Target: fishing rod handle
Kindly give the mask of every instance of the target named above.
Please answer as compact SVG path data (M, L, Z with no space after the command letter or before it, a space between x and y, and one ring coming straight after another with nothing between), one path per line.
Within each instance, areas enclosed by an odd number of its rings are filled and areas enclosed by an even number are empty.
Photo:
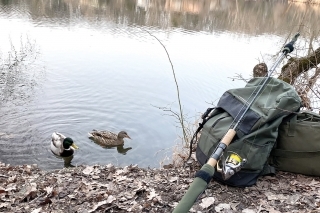
M229 129L222 139L221 140L217 148L210 157L208 161L207 162L210 166L215 167L222 154L225 149L231 142L235 136L236 135L236 131L233 129Z
M297 33L289 43L285 45L282 51L282 52L286 54L291 53L294 49L293 44L294 46L294 44L297 40L297 39L300 35L300 33Z

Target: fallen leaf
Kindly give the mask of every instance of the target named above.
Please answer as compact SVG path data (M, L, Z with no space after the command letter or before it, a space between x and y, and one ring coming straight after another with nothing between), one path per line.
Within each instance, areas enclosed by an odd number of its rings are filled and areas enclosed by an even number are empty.
M40 205L44 205L53 203L52 202L51 199L47 197L48 198L46 198L42 201L38 204Z
M47 193L48 196L49 194L49 197L52 193L53 189L53 187L46 187L45 189Z
M6 191L5 188L4 188L0 186L0 194L5 192Z
M217 212L221 212L223 210L230 210L231 208L230 204L222 203L218 204L215 208L216 213Z
M100 178L100 176L94 175L93 174L92 179L94 179L95 180Z
M320 182L313 179L312 180L308 185L316 186L320 186Z
M108 196L108 197L106 201L107 203L111 203L115 200L117 199L113 196L112 195Z
M115 176L117 176L125 172L121 169L120 169L115 172Z
M8 184L7 188L4 190L7 192L14 190L16 190L16 185L14 184Z
M282 202L283 201L287 199L287 196L286 196L282 194L274 194L270 192L265 192L265 196L266 195L268 200L278 200Z
M17 179L16 175L12 176L8 178L8 183L12 183L17 181Z
M268 212L269 213L282 213L280 211L273 209L275 208L270 207L266 209Z
M171 182L177 181L179 178L180 177L172 177L168 180Z
M66 195L71 199L76 199L76 196L74 195Z
M207 198L203 198L201 203L199 205L204 209L208 208L209 206L213 205L214 201L215 203L215 198L213 197L205 197Z
M298 194L293 194L295 195L288 196L287 200L287 204L288 203L292 205L296 204L298 200L299 200L301 196Z
M42 207L39 208L34 210L30 213L40 213L42 209Z
M87 166L82 172L86 175L88 175L94 170L93 166Z
M27 184L22 188L20 192L19 192L21 196L21 200L27 199L27 200L31 199L35 197L37 192L37 184L35 183L29 183Z
M237 203L231 203L230 206L232 210L237 211L236 207L241 203L239 202Z
M246 208L248 209L244 209L243 208L242 213L256 213L256 210L250 209Z
M107 204L107 201L105 200L103 201L102 201L97 204L90 210L89 209L89 213L94 212L96 209L105 204Z
M149 195L147 196L149 201L150 200L151 200L158 195L155 191L154 187L152 190L151 188L151 191Z
M124 181L128 178L125 176L117 176L116 179L118 182L123 181Z
M4 207L5 207L5 208L9 206L10 203L1 203L0 205L0 209Z

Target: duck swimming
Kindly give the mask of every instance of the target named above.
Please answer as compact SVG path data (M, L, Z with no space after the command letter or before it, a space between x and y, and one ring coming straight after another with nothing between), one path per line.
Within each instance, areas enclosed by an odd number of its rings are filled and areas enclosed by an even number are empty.
M101 131L93 130L92 132L88 133L89 138L93 140L102 145L107 146L116 146L123 145L124 143L124 138L128 138L131 139L129 135L125 131L121 131L117 134L114 133L109 131Z
M58 156L63 157L69 157L73 155L74 154L74 150L79 148L75 145L75 144L73 140L69 137L64 136L63 134L56 132L55 131L52 135L52 139L50 148L53 153Z

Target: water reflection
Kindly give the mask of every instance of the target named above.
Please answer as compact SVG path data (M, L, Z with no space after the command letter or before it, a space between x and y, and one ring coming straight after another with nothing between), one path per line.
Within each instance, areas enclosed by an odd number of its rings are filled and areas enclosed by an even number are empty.
M100 146L105 149L117 149L117 151L119 154L126 155L128 151L132 149L132 147L130 147L124 148L124 144L122 145L114 146L110 146L99 143L99 141L92 139L90 140L92 141L96 144Z
M74 155L73 155L66 157L56 156L58 155L53 154L55 158L56 157L58 159L59 159L63 160L64 164L65 169L66 168L71 167L75 167L72 163L71 165L72 160L74 157Z
M9 39L4 43L9 43L10 45L9 51L0 50L0 108L5 107L9 107L13 105L20 106L24 105L29 102L34 96L35 88L41 85L41 81L43 80L45 72L42 66L41 68L37 62L38 58L39 60L40 52L37 45L35 41L30 39L25 35L21 35L20 40L20 44L14 43Z
M57 26L82 25L86 22L92 27L100 26L102 21L119 24L128 25L151 26L163 29L168 29L174 27L182 28L188 30L209 32L220 31L229 31L256 35L266 33L272 33L283 34L290 30L297 31L297 29L302 27L311 28L315 31L319 31L319 26L317 23L320 18L320 8L318 4L309 4L293 3L286 0L256 1L236 0L165 0L161 1L157 0L113 0L105 1L99 0L95 1L87 0L66 0L52 1L40 0L22 1L16 0L14 1L1 1L2 6L19 5L22 10L26 7L29 12L30 18L40 25L47 25L49 24Z

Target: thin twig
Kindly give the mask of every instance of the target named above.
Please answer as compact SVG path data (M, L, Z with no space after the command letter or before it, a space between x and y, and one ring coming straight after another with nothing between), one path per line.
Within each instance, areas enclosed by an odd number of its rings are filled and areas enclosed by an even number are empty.
M161 44L164 49L166 53L168 58L171 65L172 71L174 78L177 90L177 95L179 104L180 114L180 120L179 118L182 128L185 142L187 142L187 138L185 130L182 108L180 98L178 83L176 77L172 61L166 48L162 42L155 36L150 33L150 32L146 30L141 28L142 30L146 31L149 35L153 37Z

